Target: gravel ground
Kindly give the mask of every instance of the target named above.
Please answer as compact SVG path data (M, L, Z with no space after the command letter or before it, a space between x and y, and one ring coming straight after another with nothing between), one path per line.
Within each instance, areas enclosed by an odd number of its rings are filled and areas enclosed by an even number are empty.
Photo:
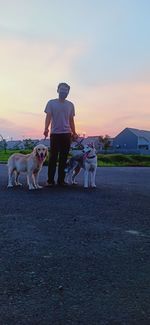
M0 165L0 247L1 251L0 258L0 324L34 325L65 325L72 324L91 325L150 324L150 279L149 275L150 267L150 168L97 168L97 188L85 190L82 186L82 172L79 177L79 185L66 188L45 188L29 192L25 183L25 175L22 176L23 188L18 187L7 189L7 165ZM43 167L40 177L40 183L44 184L46 180L47 167Z

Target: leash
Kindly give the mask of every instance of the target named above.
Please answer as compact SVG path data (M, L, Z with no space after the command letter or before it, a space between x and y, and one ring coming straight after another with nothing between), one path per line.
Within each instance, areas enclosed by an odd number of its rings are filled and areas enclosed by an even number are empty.
M82 143L84 139L83 137L79 142L77 139L72 142L75 142L76 143L75 147L77 147L81 150L85 149L84 148L83 144ZM73 147L72 146L72 148L73 148Z

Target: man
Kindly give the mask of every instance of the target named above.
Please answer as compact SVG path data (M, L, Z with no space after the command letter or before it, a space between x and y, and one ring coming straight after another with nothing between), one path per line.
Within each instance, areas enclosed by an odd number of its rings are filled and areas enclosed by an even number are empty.
M57 90L58 94L58 98L56 99L49 100L46 106L45 111L46 115L45 124L44 136L47 137L49 132L49 127L51 124L50 141L50 153L48 165L48 177L47 186L51 186L55 185L55 176L57 160L59 154L58 169L58 175L57 184L61 186L67 185L64 180L65 176L65 170L67 158L70 148L71 140L71 136L77 139L77 135L75 131L75 127L74 118L75 112L73 103L67 100L66 99L68 95L70 90L70 86L65 83L59 83Z

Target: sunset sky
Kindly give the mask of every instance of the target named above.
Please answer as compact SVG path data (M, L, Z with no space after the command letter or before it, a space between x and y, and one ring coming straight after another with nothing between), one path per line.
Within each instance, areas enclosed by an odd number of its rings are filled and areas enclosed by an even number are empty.
M89 135L103 135L107 134L113 137L126 127L150 130L150 43L149 39L150 29L150 0L38 0L0 0L0 133L5 139L42 138L43 134L45 116L44 109L48 100L57 97L56 89L58 83L63 81L69 83L71 87L68 99L75 103L76 115L75 120L77 133Z

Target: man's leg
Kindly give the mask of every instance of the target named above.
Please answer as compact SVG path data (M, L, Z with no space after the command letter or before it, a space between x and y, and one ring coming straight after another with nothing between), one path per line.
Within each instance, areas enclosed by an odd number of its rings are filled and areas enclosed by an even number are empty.
M71 141L71 134L69 133L70 134L66 133L68 134L62 134L60 135L60 139L59 158L58 175L58 184L63 184L64 182L65 175L65 171L67 159L69 153Z
M57 134L52 134L50 137L50 152L48 164L48 184L54 184L55 182L54 180L56 169L58 154L58 139Z

